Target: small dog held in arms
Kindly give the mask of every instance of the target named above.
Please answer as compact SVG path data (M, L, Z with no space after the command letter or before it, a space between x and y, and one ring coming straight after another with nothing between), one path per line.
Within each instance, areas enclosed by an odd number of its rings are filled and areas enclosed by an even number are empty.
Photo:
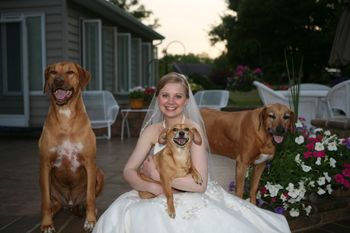
M104 182L104 177L102 172L96 165L96 138L91 126L83 101L81 93L83 89L88 83L91 77L90 73L77 64L67 62L48 65L45 71L45 80L44 91L49 97L51 102L39 141L40 163L40 176L42 219L41 228L41 232L50 233L55 231L53 223L53 216L63 207L69 208L74 213L80 216L86 214L86 219L84 225L84 230L91 232L96 222L96 215L95 198L102 190Z
M296 120L294 112L284 105L276 103L274 104L248 111L230 112L226 112L209 109L202 109L201 112L205 125L210 147L213 153L219 154L236 160L236 186L235 191L236 195L242 198L244 191L244 182L246 173L249 166L254 165L251 179L250 196L250 201L256 205L256 195L260 179L265 167L267 160L271 160L274 156L275 152L275 144L282 143L285 134L288 130L293 128Z
M158 143L167 145L162 150L158 152L152 157L155 163L156 167L160 174L161 184L167 199L167 212L171 218L175 218L175 209L173 199L173 191L171 185L173 178L182 177L190 173L197 184L202 184L202 179L200 173L192 165L190 152L192 143L199 145L202 143L202 139L196 128L190 128L184 124L175 124L172 128L163 130L159 136ZM155 197L155 195L151 193L143 191L139 191L140 197L146 199ZM156 182L143 174L142 172L139 172L140 177L148 181Z

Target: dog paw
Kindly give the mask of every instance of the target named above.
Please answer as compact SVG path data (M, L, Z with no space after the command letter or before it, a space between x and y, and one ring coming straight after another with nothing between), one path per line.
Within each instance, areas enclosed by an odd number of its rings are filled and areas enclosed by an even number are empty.
M196 183L200 185L202 185L203 181L201 177L199 176L193 176L193 178L195 182Z
M42 226L41 231L43 233L55 233L56 231L53 225L48 225L46 226Z
M95 222L91 221L89 221L86 219L84 223L84 230L87 232L92 232L93 229L95 225Z
M168 213L169 217L173 218L174 220L176 215L175 212L168 211Z

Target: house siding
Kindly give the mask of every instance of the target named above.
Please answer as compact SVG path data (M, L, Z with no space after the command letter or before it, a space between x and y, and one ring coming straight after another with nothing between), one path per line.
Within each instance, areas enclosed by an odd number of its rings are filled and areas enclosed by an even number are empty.
M119 55L112 58L112 53L103 53L106 55L103 59L104 78L103 79L103 89L108 90L115 94L120 92L117 82L127 82L133 80L141 80L141 71L142 63L147 63L141 59L141 42L151 42L149 38L140 37L139 31L134 31L131 34L128 26L118 24L110 13L105 15L98 14L91 8L87 9L85 4L79 5L82 2L75 0L0 0L0 14L14 14L19 15L23 13L39 13L44 15L45 51L45 65L67 60L82 64L82 34L81 23L83 19L100 19L102 22L102 29L114 27L115 31L115 42L111 36L102 47L106 51L112 50ZM49 104L49 97L36 91L31 93L29 97L29 126L34 127L42 126L47 115ZM127 48L118 48L118 33L124 33L124 35L129 35L129 39ZM118 49L125 49L124 57L127 56L128 64L121 64L126 60L117 60L121 58ZM0 99L0 108L8 110L11 106L11 101L1 103ZM121 90L125 95L128 90Z

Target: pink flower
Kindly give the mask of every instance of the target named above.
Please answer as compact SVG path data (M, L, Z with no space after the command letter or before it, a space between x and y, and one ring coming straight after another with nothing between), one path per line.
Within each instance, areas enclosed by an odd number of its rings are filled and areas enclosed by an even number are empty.
M326 157L325 156L325 151L314 151L313 153L313 157L320 158Z
M350 185L349 181L348 181L344 179L343 184L347 189L348 187L349 189Z
M350 168L345 168L347 169L343 170L342 174L347 177L350 177Z
M304 153L304 157L305 159L313 157L313 153L309 151L305 152Z
M272 197L271 200L272 203L276 202L276 197Z
M338 183L343 184L344 180L345 180L343 175L341 174L336 174L335 177L335 181Z
M342 166L345 168L350 168L350 163L344 163Z
M306 146L306 147L308 151L312 151L314 148L314 144L312 143L308 143Z
M316 142L320 142L319 141L317 138L309 137L308 140L309 143L311 143L315 144Z
M253 74L259 75L262 74L262 69L260 68L256 68L253 72Z
M265 186L264 186L260 189L261 195L263 195L267 193L267 190Z

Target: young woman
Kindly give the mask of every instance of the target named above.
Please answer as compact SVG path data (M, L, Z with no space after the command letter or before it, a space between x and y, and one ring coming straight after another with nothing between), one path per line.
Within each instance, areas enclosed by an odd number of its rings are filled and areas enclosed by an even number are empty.
M228 233L235 232L244 233L291 232L284 216L262 209L225 191L218 183L210 179L210 153L204 126L199 110L185 76L177 73L169 73L161 78L158 84L156 92L144 121L138 142L124 169L124 177L134 190L124 194L115 200L99 219L94 229L93 233L164 233L168 232L175 233L181 232L188 233L210 233L215 232ZM201 134L203 141L201 145L192 144L191 155L193 165L199 172L203 180L202 185L195 183L191 175L175 179L172 184L173 189L184 191L175 193L174 198L176 218L170 218L166 210L167 206L162 187L158 184L145 181L138 176L137 171L141 166L145 174L155 180L160 180L159 175L152 160L147 157L154 154L165 146L158 144L158 137L162 130L178 123L185 123L196 128ZM158 196L152 199L141 199L136 191L148 191Z

